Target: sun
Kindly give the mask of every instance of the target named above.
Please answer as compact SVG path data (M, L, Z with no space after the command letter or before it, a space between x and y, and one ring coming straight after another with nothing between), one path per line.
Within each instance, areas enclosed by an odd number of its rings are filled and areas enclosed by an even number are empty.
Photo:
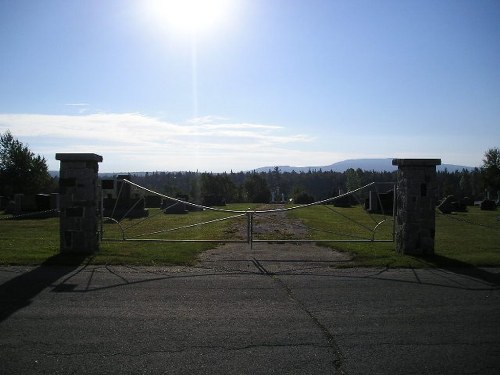
M234 6L235 0L150 0L146 2L148 8L148 12L153 17L163 26L176 32L185 33L193 33L198 34L215 30L220 27L230 19Z

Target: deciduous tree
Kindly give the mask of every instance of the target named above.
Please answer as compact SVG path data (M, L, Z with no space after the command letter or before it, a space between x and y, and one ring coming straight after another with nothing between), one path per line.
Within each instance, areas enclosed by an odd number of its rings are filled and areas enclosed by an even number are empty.
M6 133L0 134L0 195L11 197L17 193L32 194L42 192L50 186L52 182L52 178L48 172L48 167L45 158L34 154L30 149L17 139L7 129Z

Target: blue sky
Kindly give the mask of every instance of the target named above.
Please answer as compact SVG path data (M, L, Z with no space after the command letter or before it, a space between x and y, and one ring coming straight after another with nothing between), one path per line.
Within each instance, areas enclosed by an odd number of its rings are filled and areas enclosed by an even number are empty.
M214 21L195 31L180 15L172 22L173 10L153 9L151 1L131 0L40 1L0 0L0 133L9 130L36 153L46 157L50 169L57 169L56 152L95 152L105 158L99 169L106 172L160 170L238 171L273 165L320 166L351 158L440 158L446 163L480 167L485 150L500 146L500 4L499 0L433 1L235 0L212 16L218 5L203 11L199 24ZM194 0L188 18L198 17Z

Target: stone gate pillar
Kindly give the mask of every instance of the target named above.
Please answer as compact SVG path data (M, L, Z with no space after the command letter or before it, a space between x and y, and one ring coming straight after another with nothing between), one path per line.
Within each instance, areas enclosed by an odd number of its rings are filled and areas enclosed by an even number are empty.
M392 164L398 166L397 181L397 194L396 203L397 207L396 220L396 231L395 235L396 249L400 253L412 255L434 255L435 226L435 210L437 198L437 179L436 166L441 164L441 159L393 159Z
M60 253L85 253L90 254L99 250L99 228L98 218L100 211L100 203L98 185L98 163L103 161L102 156L90 153L57 153L55 159L60 161L59 187L60 193Z

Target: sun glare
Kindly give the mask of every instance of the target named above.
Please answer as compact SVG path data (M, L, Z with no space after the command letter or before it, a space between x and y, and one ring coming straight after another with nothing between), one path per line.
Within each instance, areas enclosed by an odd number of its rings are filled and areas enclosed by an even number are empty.
M164 26L177 32L188 33L196 33L207 32L218 28L229 20L235 0L151 0L147 2L150 14L155 18Z

